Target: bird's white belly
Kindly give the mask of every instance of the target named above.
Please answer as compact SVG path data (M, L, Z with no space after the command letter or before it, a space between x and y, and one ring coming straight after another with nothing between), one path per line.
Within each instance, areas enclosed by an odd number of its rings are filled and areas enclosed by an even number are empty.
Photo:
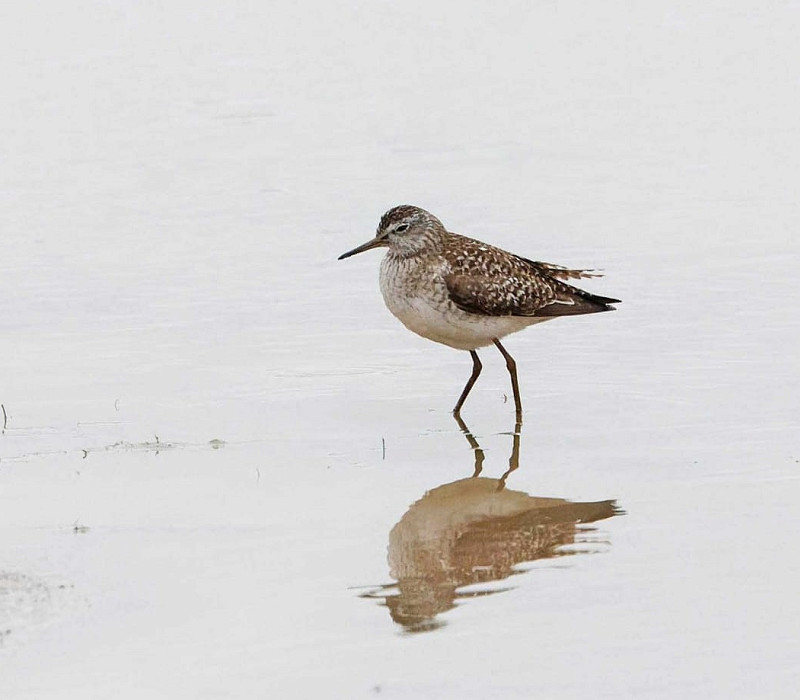
M509 316L484 316L465 312L452 303L443 282L430 280L424 285L413 284L393 270L391 275L382 268L380 280L381 291L387 308L411 331L430 340L461 350L472 350L492 344L494 338L499 339L535 323L547 319Z
M464 314L459 318L443 312L428 305L423 299L413 299L411 303L402 305L388 304L390 310L408 329L425 338L462 350L472 350L492 344L494 338L500 339L533 323L535 319L522 319L511 317L484 317Z

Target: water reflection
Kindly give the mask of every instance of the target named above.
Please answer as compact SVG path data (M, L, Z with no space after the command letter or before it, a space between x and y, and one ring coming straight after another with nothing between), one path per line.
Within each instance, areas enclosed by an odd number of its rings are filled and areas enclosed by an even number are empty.
M472 476L436 487L411 506L390 532L388 551L390 574L396 582L365 593L362 597L382 599L393 620L409 632L431 631L446 624L436 616L455 607L460 600L499 593L511 587L497 587L475 591L460 591L465 586L503 580L516 573L515 565L525 562L578 553L565 550L563 546L584 543L590 549L586 534L595 530L584 525L621 514L613 500L580 503L558 498L539 497L506 488L506 480L519 466L521 423L516 422L508 470L498 479L481 477L484 455L477 440L460 418L455 418L475 454Z

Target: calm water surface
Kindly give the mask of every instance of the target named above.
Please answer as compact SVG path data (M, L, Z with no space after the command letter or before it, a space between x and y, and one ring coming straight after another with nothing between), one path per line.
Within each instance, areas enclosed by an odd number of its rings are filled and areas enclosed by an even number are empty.
M793 8L661 3L571 8L471 6L455 17L449 4L251 5L116 8L81 2L11 10L0 24L9 109L2 110L0 324L0 696L4 698L447 697L791 698L798 681L797 553L800 446L798 182L797 18ZM471 369L469 356L411 336L383 307L377 287L378 252L338 263L335 256L370 237L382 211L404 201L429 208L451 228L537 260L607 271L585 287L624 300L616 313L553 321L507 339L517 361L525 408L522 425L515 425L504 363L492 348L481 353L485 368L457 423L449 412Z

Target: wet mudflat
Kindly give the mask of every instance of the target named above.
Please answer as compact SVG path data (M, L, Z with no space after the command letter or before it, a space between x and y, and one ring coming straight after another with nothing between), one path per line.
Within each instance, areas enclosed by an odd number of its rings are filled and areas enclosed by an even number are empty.
M800 493L797 200L798 105L792 96L796 17L787 9L652 6L633 14L623 5L563 13L520 4L504 11L475 7L454 18L448 8L412 5L261 9L236 3L224 15L202 8L115 11L86 3L33 20L33 10L15 11L28 40L1 42L17 101L0 116L8 150L2 159L4 254L0 257L3 433L0 437L0 696L11 698L116 697L651 697L788 697L798 681L796 507ZM379 251L336 263L336 256L368 238L383 210L402 201L425 206L452 228L535 259L606 270L585 288L624 299L616 313L553 321L511 337L506 344L517 360L526 412L517 426L502 357L491 347L460 424L448 413L470 371L469 356L413 337L383 309L376 282Z

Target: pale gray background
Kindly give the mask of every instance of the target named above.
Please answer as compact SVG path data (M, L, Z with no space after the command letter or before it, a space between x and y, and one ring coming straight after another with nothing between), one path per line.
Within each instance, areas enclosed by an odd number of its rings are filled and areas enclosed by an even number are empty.
M0 441L0 694L4 698L360 697L545 698L793 698L798 683L798 426L800 86L800 9L796 3L688 2L382 2L48 2L0 7L0 299L0 398L10 417ZM381 608L352 588L389 582L385 552L389 529L426 490L471 474L472 456L448 413L470 370L468 356L409 335L384 309L377 288L378 252L337 264L335 256L370 237L382 211L400 202L425 206L452 228L538 260L606 269L607 277L586 286L625 301L615 314L553 322L511 338L526 405L521 467L508 486L533 494L581 500L616 498L629 515L601 523L599 553L541 564L505 583L511 591L467 602L443 616L445 628L406 637ZM485 371L463 414L487 451L486 474L497 477L506 467L513 419L502 360L487 350Z

